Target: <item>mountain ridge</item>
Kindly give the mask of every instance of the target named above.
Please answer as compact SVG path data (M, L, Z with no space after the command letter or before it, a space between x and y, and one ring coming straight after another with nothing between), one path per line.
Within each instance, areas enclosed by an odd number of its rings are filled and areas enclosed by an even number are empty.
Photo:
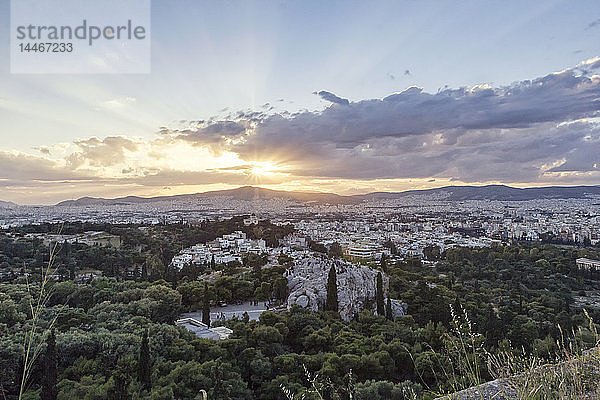
M253 201L275 199L283 199L307 202L353 204L366 200L378 200L395 199L409 196L430 195L440 195L445 200L453 201L478 200L519 201L541 199L552 199L585 198L591 196L600 196L600 185L592 186L557 186L518 188L505 185L492 185L476 186L467 185L463 186L447 186L429 189L416 189L399 192L374 192L356 195L342 195L324 192L300 192L277 190L248 186L243 186L237 188L189 194L150 197L128 196L109 199L105 198L85 197L75 200L68 200L57 203L56 206L84 206L150 203L161 201L170 201L221 196L229 197L239 200Z
M9 201L6 201L0 200L0 207L12 207L17 206L17 204Z

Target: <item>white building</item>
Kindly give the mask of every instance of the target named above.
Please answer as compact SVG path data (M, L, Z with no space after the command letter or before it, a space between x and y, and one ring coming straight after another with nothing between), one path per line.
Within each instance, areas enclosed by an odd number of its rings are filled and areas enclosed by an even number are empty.
M586 258L579 258L576 260L576 264L579 269L583 269L588 270L593 269L600 270L600 261L598 260L594 260Z
M222 326L218 327L210 328L205 324L193 318L184 318L176 321L175 325L184 327L188 330L194 333L197 337L206 339L217 340L223 340L228 338L233 332L231 329Z
M349 247L347 250L347 255L351 257L364 258L372 258L374 253L372 248L367 247Z
M211 263L213 256L216 264L224 264L234 261L242 262L242 255L250 253L261 254L267 251L266 241L261 239L253 240L247 239L246 234L240 231L236 231L223 236L205 244L198 244L182 250L179 254L173 257L171 264L175 267L181 270L186 264L196 264L198 265Z

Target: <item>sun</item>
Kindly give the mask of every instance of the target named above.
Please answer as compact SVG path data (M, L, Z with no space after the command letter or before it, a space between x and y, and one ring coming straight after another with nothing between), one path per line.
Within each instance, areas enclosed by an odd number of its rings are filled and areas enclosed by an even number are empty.
M262 162L255 162L257 161L251 163L249 170L250 175L259 176L269 176L278 175L283 174L282 167L273 162L266 161Z

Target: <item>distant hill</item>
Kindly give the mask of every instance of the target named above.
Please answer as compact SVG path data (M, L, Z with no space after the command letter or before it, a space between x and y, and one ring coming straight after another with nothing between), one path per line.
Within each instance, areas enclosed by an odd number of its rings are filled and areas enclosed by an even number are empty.
M245 186L234 189L208 192L197 195L202 197L221 196L225 196L240 200L254 200L275 199L277 198L307 202L312 201L322 203L348 203L360 201L352 196L344 196L331 193L315 192L299 192L275 190L249 186Z
M0 200L0 208L4 208L17 206L18 205L12 202L4 201Z
M274 190L249 186L245 186L234 189L214 191L192 194L188 194L169 196L162 196L147 198L132 196L110 199L85 197L75 200L69 200L58 203L57 206L80 206L103 205L134 204L164 201L189 200L197 198L206 198L223 196L238 200L254 201L258 200L279 199L295 200L302 202L337 203L352 203L361 201L361 199L329 193L313 192L297 192Z
M133 203L143 203L153 201L153 198L146 198L134 196L128 196L126 197L111 199L88 197L83 197L76 200L71 200L63 201L57 204L57 206L80 206L103 205L132 204Z
M479 200L519 201L541 199L553 199L584 198L593 195L600 196L600 186L584 186L562 187L556 186L548 187L516 188L504 185L488 185L484 186L449 186L438 188L422 190L413 190L395 193L389 192L378 192L362 195L363 199L391 199L417 195L439 195L450 201Z
M131 204L148 203L162 201L191 200L195 199L222 196L238 200L255 201L259 200L278 199L294 200L301 202L311 202L335 204L352 204L367 200L376 200L397 199L410 196L435 195L450 201L480 200L519 201L541 199L552 199L585 198L591 196L600 196L600 186L549 187L529 188L518 188L502 185L488 185L486 186L449 186L438 188L422 190L413 190L401 192L377 192L361 195L344 196L331 193L281 191L249 186L240 187L235 189L213 191L201 193L170 196L163 196L147 198L134 196L130 196L112 199L85 197L75 200L62 201L56 205L61 206L85 206Z

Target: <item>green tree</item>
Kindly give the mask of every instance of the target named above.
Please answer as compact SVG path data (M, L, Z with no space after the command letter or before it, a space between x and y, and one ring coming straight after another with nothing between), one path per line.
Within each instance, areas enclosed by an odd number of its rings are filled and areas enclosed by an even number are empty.
M385 253L381 256L380 264L381 270L386 273L388 272L387 257Z
M337 277L335 268L334 264L329 271L327 283L326 288L327 294L325 308L326 311L333 311L337 312L339 309L338 298Z
M426 259L430 261L440 260L441 256L441 251L439 247L440 246L433 245L429 245L431 246L426 246L423 250L423 254Z
M149 273L152 279L156 280L164 277L165 269L163 264L159 256L155 254L151 254L153 255L147 257L145 261L147 273Z
M142 386L143 390L150 391L151 389L151 376L150 355L148 335L148 329L144 330L144 331L140 348L137 373L138 373L138 380Z
M75 280L76 276L76 265L75 260L71 258L68 263L69 275L69 280Z
M341 245L337 242L333 242L330 246L328 254L329 257L334 258L338 258L342 257L343 254Z
M326 254L327 253L327 249L324 244L323 244L319 242L309 241L309 247L312 251Z
M388 296L386 306L385 315L386 319L391 320L393 319L391 299Z
M397 249L393 241L389 240L383 244L385 248L386 247L389 248L392 255L396 255L397 253Z
M269 301L272 295L272 286L270 283L266 282L262 282L259 287L256 288L254 294L255 298L260 301Z
M52 329L46 341L47 345L44 361L44 366L42 380L42 388L40 396L41 400L56 400L58 392L57 387L57 365L56 342L54 329Z
M381 316L385 315L384 297L383 290L383 281L381 272L380 271L377 275L376 286L376 298L377 314Z
M202 322L208 326L210 327L210 300L208 290L208 284L205 283L205 287L203 300L202 313Z
M288 291L287 280L285 277L278 277L274 280L273 285L273 294L275 298L282 301L286 299L288 295Z

